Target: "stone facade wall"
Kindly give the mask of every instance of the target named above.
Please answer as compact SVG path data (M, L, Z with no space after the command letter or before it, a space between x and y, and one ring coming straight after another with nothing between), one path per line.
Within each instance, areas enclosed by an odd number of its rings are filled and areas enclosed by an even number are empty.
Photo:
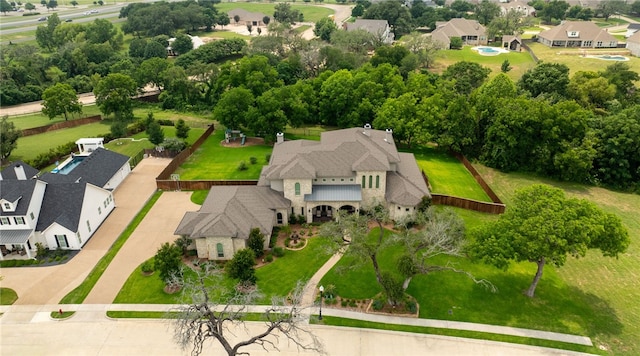
M394 220L399 220L416 212L416 207L410 206L403 206L395 204L390 203L388 206L389 214L391 219Z
M299 215L301 211L301 208L305 208L306 205L304 199L304 195L312 193L312 179L283 179L284 192L284 196L291 201L291 207L294 214ZM300 184L300 195L295 195L295 186L296 182Z
M362 191L362 206L367 206L375 204L379 202L385 203L386 183L386 171L358 171L357 176L356 183L362 185L362 177L365 176L365 187L361 189ZM376 187L376 176L380 177L379 178L379 184L377 189ZM369 188L370 184L370 178L371 176L371 188Z

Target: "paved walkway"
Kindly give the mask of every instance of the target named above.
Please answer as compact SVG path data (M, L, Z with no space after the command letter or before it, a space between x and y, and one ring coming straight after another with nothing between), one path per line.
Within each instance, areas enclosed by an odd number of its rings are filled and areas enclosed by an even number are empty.
M15 304L20 305L56 304L67 294L81 283L96 264L143 206L156 189L155 178L171 160L167 159L147 158L141 161L114 193L114 199L116 207L79 253L67 263L61 265L49 267L36 267L2 268L2 275L4 279L1 283L2 287L7 287L16 291L19 297Z

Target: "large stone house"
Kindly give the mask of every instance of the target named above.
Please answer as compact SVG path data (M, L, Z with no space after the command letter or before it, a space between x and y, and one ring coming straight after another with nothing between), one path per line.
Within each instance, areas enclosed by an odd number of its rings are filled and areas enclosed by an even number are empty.
M631 54L637 57L640 57L640 31L638 31L628 38L627 37L626 48L630 50Z
M616 48L618 44L618 40L606 31L598 27L595 23L588 21L565 21L558 26L542 32L538 34L538 41L543 44L550 47L597 48Z
M113 192L130 172L129 157L100 148L90 149L72 157L56 168L56 173L46 173L39 177L37 170L20 161L15 162L0 172L0 248L2 252L1 260L9 252L20 253L32 258L35 248L35 243L42 243L45 248L78 250L83 247L115 207Z
M213 260L230 259L238 249L244 248L251 228L258 228L269 237L274 226L286 225L291 216L302 216L308 223L333 219L337 211L342 209L357 214L360 209L382 204L386 206L392 219L400 219L413 213L424 197L430 194L413 154L398 152L393 139L391 130L374 130L368 125L363 128L355 128L323 132L320 141L299 140L285 141L283 134L278 134L269 164L263 168L257 186L228 187L212 187L205 202L199 211L186 213L175 232L194 240L199 257Z

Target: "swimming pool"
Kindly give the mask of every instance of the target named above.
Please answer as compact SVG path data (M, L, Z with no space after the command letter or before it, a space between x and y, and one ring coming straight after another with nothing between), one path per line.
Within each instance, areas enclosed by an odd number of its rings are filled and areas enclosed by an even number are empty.
M478 51L478 53L482 55L489 56L497 55L503 53L507 53L509 52L501 48L492 47L484 46L478 46L471 49Z
M80 164L85 158L84 156L76 156L71 158L71 160L65 163L64 162L62 166L59 166L52 170L52 173L56 173L66 175L68 174Z
M598 55L596 56L587 56L589 57L603 60L620 61L629 61L629 58L624 56L618 55Z

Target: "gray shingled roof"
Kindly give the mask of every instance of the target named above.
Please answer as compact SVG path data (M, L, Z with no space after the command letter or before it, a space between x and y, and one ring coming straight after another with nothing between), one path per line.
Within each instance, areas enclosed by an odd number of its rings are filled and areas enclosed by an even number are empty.
M415 161L414 155L410 153L399 153L401 160L397 167L397 172L387 172L386 200L390 202L404 206L414 206L418 204L424 196L430 196L429 190Z
M74 169L66 175L54 173L47 173L42 175L41 179L49 183L71 183L79 181L87 182L100 187L104 187L113 176L121 169L124 164L128 162L129 157L118 153L101 148L98 148L87 157Z
M638 31L636 32L628 38L627 39L627 43L640 43L640 31Z
M22 167L23 170L27 179L33 178L37 175L39 171L27 164L19 160L12 163L3 169L0 173L1 180L9 180L14 179L12 180L18 179L15 171L16 167Z
M442 33L448 38L455 37L470 36L468 35L477 36L485 36L486 32L486 28L476 20L472 20L461 18L454 18L447 22L436 22L436 29L432 32L432 36L439 38L439 34Z
M386 140L387 132L379 130L368 130L366 135L363 128L351 128L340 130L322 132L320 142L303 140L287 141L275 145L270 165L262 171L263 176L268 180L307 178L338 177L352 176L356 171L389 171L392 163L397 163L400 159L394 142Z
M384 32L388 26L388 20L364 19L356 19L356 21L352 23L347 23L346 31L354 31L359 29L366 30L367 32L380 35L384 33Z
M596 25L595 23L588 21L565 21L557 26L545 31L540 32L538 35L539 38L543 38L552 41L567 41L574 40L589 41L589 40L594 42L601 41L605 43L613 42L617 42L618 40L610 34ZM569 37L568 33L573 31L578 32L578 37Z
M176 230L175 234L188 236L193 239L207 237L234 237L244 239L248 238L251 228L259 228L263 234L271 234L275 218L275 209L289 209L290 201L284 197L282 193L277 192L267 187L251 186L213 186L199 211L186 213Z
M29 180L0 180L0 199L4 199L11 202L14 202L20 198L14 212L5 212L0 209L0 215L5 216L23 216L27 214L29 205L31 201L34 190L37 182L34 178Z
M49 184L46 189L36 230L41 232L55 222L74 232L78 230L78 226L87 183L61 183L59 184Z

